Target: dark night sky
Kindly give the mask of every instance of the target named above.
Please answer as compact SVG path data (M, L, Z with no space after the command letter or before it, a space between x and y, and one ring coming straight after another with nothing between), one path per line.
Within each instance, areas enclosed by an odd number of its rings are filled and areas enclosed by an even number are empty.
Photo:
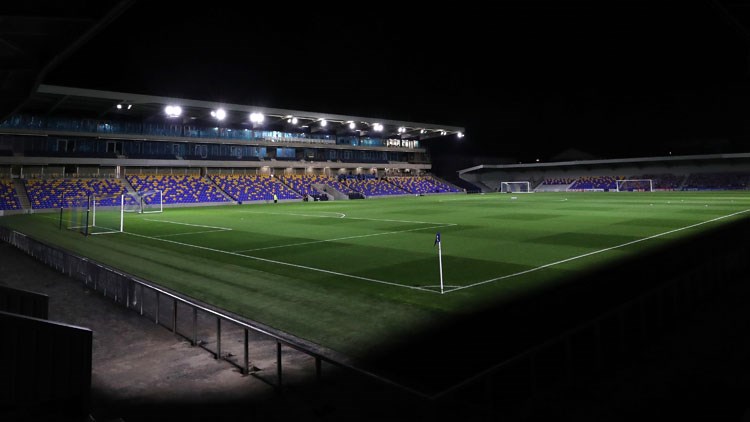
M750 77L748 71L748 43L722 16L711 2L662 2L506 1L498 5L472 8L455 5L408 12L385 4L354 12L340 6L264 4L242 9L216 1L198 8L179 3L139 2L46 78L45 83L346 114L460 125L467 127L467 137L460 143L453 138L433 141L433 155L511 157L517 160L548 159L571 147L606 157L748 151L746 138L750 133Z

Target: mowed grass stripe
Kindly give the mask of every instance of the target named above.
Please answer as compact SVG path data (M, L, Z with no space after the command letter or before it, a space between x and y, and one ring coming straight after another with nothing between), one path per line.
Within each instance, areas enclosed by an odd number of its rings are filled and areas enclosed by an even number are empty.
M640 243L638 247L612 249L603 254L592 252L750 209L750 195L744 192L676 193L558 193L523 195L512 201L508 195L485 195L477 201L468 196L405 197L396 199L167 209L164 214L147 216L181 223L231 228L231 232L191 233L195 227L141 221L143 217L126 214L125 230L145 237L114 234L86 238L72 231L58 230L57 219L38 215L0 217L0 223L225 309L354 356L363 356L382 347L383 340L406 336L423 327L554 285L572 273L636 254L654 244L660 244L712 226L705 224ZM437 252L433 244L438 229L443 235L445 283L462 287L509 275L513 276L438 296L428 286L438 284ZM224 253L238 250L269 247L304 242L319 243L255 251L252 258ZM413 231L423 223L448 223L457 225ZM414 289L369 282L355 277L409 285ZM568 261L540 270L528 271L563 259ZM183 235L161 239L148 238L179 233ZM191 247L184 244L197 245L219 251ZM281 213L303 214L298 216L272 215ZM568 259L586 254L586 258Z

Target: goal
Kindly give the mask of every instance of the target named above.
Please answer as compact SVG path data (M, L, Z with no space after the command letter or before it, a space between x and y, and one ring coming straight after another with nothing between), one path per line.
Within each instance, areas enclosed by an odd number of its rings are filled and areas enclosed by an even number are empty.
M87 197L72 198L68 202L68 210L60 209L60 228L64 225L67 229L77 231L85 235L92 235L123 232L123 218L122 213L124 208L124 204L133 200L125 195L91 195Z
M526 181L518 181L506 182L502 181L504 182L500 182L500 192L505 193L531 193L530 186L530 182Z
M625 180L616 180L616 192L633 191L644 191L653 192L653 179L629 179Z
M125 213L131 212L144 213L158 213L163 211L162 195L161 191L149 191L134 195L129 193L114 195L91 195L87 197L72 198L68 203L68 210L60 209L60 229L64 226L68 229L77 231L85 235L94 235L124 232Z

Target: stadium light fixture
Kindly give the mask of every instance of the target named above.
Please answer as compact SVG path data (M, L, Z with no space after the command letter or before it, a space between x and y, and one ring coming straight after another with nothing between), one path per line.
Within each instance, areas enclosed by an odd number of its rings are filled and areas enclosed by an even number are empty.
M421 129L420 132L420 134L425 134L426 132L426 130L425 129Z
M404 133L406 132L406 128L404 127L399 127L398 129L398 133Z
M180 106L169 105L165 107L165 113L166 113L168 117L178 117L182 114L182 110Z
M293 125L297 125L298 123L298 119L296 117L292 117L287 119L287 122L293 124Z
M355 123L352 121L350 121L348 126L350 130L354 130L356 127Z
M321 119L320 124L321 127L326 127L327 125L327 121L325 119Z
M261 123L263 122L265 117L262 113L256 112L250 114L250 121L253 123Z
M121 109L122 109L122 104L117 104L116 107L118 110Z
M373 128L376 132L381 132L383 129L383 125L379 123L374 123Z
M464 137L464 134L463 133L459 131L459 132L456 133L457 137L458 139L459 137L459 139Z
M127 109L128 110L132 109L132 104L128 104Z
M212 111L211 113L213 117L220 121L224 120L226 117L226 112L224 109L220 108L215 111Z

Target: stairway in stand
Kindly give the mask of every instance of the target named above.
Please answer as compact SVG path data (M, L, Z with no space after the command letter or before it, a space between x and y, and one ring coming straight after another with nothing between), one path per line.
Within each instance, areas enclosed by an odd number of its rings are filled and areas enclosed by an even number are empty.
M16 193L21 205L22 209L27 210L31 210L31 206L25 186L23 182L20 178L13 179L13 183Z

